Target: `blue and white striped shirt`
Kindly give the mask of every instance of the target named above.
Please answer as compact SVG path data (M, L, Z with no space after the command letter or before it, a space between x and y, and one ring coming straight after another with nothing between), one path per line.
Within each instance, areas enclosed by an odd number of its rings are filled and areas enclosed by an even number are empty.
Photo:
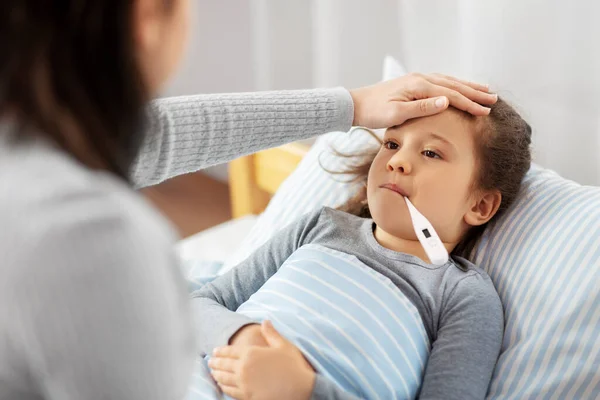
M373 221L328 208L324 208L307 215L281 231L237 267L194 293L194 305L202 351L210 353L214 347L226 345L229 339L239 328L254 321L250 316L236 310L273 277L291 256L308 244L321 246L343 254L354 256L360 262L391 281L400 294L411 303L421 320L429 351L419 397L423 399L438 398L480 399L485 397L501 347L503 331L503 311L499 298L487 274L464 259L455 258L442 266L427 264L415 256L396 252L381 246L373 237ZM357 398L319 373L313 399L344 399ZM361 311L348 302L348 314ZM391 370L388 377L381 376L382 382L394 378ZM401 330L392 334L400 336L405 335ZM297 268L307 264L296 262ZM366 305L366 299L356 299ZM312 291L320 290L316 284ZM370 329L379 329L374 324Z

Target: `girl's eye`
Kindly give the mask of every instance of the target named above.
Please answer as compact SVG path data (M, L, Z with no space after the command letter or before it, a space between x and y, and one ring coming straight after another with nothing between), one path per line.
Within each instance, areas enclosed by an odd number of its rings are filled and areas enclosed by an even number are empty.
M423 155L429 158L434 158L441 159L441 156L440 156L436 153L434 151L428 150L426 150L422 152Z
M397 143L390 141L385 141L383 145L386 149L391 150L395 150L399 148L399 146Z

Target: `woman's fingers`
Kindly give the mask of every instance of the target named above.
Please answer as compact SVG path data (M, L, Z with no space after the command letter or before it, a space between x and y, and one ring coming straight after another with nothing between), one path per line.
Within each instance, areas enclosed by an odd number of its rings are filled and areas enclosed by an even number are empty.
M485 107L494 104L497 100L497 95L489 93L486 86L442 75L425 75L417 73L411 73L398 78L361 88L350 90L350 94L354 103L354 126L363 126L375 129L384 128L401 124L410 119L442 112L447 108L448 104L456 108L477 116L484 116L489 114L491 108ZM448 99L449 103L444 104L443 97Z
M422 89L421 97L426 98L441 96L446 96L449 100L451 105L456 108L470 113L477 116L484 116L489 114L490 108L481 105L471 100L461 93L455 90L426 81L426 83Z
M497 95L481 91L465 84L459 81L445 78L434 75L424 77L430 82L436 85L445 87L460 93L469 99L480 104L493 105L497 100Z
M464 80L451 76L438 73L433 73L435 74L431 74L428 76L433 76L441 78L448 80L455 81L479 91L485 92L489 92L489 86L470 81Z
M214 357L209 360L208 365L212 370L215 370L227 372L235 372L238 363L237 359L229 358Z
M401 114L407 115L410 118L416 118L428 116L436 114L442 111L448 107L448 99L445 97L441 97L437 98L431 98L416 100L409 102L400 102L397 104L397 108Z

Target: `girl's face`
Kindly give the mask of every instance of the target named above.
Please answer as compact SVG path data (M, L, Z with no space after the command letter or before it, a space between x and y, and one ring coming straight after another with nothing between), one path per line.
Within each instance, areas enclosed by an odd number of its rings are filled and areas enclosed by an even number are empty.
M408 197L414 205L431 223L450 252L455 247L470 226L484 223L492 217L497 208L492 200L499 200L475 189L476 170L477 166L474 136L475 121L467 119L454 109L450 109L434 116L410 120L400 126L387 129L384 138L384 142L370 168L368 179L368 203L371 214L380 232L397 239L411 241L417 240L404 197Z
M189 26L190 4L189 0L135 0L134 7L134 37L138 52L138 60L147 88L154 97L174 73L182 58L189 33Z

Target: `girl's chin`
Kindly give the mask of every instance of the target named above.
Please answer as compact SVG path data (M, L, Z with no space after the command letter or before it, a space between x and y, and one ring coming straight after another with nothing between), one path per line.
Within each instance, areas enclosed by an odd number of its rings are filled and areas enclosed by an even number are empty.
M414 231L414 229L409 219L408 223L405 221L398 225L390 224L390 221L385 221L381 224L376 224L376 230L380 230L380 233L387 235L399 240L414 241L419 241Z

